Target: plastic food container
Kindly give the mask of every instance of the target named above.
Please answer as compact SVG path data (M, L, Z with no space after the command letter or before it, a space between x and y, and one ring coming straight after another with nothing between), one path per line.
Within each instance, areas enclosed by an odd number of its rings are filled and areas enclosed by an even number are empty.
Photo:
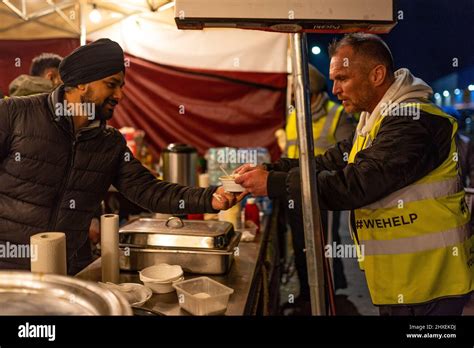
M219 177L220 182L221 181L225 191L230 192L236 192L236 193L245 191L245 188L240 185L235 183L235 180L238 175L232 175L230 176L223 176Z
M244 226L239 229L236 229L236 232L240 232L242 234L241 239L242 242L251 242L255 240L257 234L258 228L258 226L252 221L246 221Z
M198 315L202 316L209 315L215 315L224 314L227 308L230 295L234 292L234 290L215 281L207 277L200 277L173 284L173 287L176 289L180 306L185 310L194 315Z

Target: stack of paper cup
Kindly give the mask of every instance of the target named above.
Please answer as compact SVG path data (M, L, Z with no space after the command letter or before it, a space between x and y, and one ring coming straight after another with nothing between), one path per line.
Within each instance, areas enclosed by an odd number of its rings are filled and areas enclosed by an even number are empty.
M203 173L199 175L199 187L204 188L210 187L209 186L209 174L207 173Z
M240 204L237 204L227 210L223 210L218 213L218 217L219 221L226 221L232 223L234 227L234 229L238 229L240 225L241 213Z
M45 232L37 234L30 237L30 246L31 268L32 272L50 273L53 274L66 275L67 271L66 254L66 238L64 233L60 232Z

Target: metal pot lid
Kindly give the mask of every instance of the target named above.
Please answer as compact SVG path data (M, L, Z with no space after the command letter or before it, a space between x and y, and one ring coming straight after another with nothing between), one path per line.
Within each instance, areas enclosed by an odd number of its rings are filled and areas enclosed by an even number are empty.
M168 219L157 219L143 218L133 221L119 229L121 245L170 247L179 248L211 248L221 249L226 247L234 234L233 225L227 222L218 221L182 220L175 217Z
M34 273L23 271L0 271L0 315L127 315L132 315L132 310L126 299L119 294L107 289L105 289L94 283L71 277L50 274Z
M189 145L185 144L175 143L171 143L173 144L169 144L166 149L163 150L163 152L182 153L193 153L197 152L196 148L193 147Z

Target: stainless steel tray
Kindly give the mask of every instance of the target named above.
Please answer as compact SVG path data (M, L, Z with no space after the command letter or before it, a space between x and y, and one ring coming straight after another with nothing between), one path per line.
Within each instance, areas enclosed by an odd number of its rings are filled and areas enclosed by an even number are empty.
M164 263L180 265L185 272L200 274L225 274L230 268L234 258L235 251L240 241L241 233L236 232L226 250L186 249L184 248L180 249L156 247L151 248L121 247L120 266L121 270L138 271L150 266L160 263Z
M65 276L17 271L0 271L0 315L118 315L132 315L131 307L121 295L101 287L94 283Z
M119 229L119 242L121 246L125 246L142 248L153 247L187 248L206 249L223 249L228 246L234 234L233 225L227 222L214 221L182 220L175 217L168 219L158 219L142 218L135 220Z

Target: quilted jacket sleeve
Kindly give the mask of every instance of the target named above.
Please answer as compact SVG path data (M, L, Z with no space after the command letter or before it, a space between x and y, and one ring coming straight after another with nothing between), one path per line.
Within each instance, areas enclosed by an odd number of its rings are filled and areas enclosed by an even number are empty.
M323 155L319 155L315 157L316 165L316 170L335 170L344 168L347 163L348 153L349 155L352 145L351 140L343 140L327 150ZM288 172L294 168L299 167L299 159L282 158L273 163L266 163L265 166L268 171Z
M371 147L359 152L355 159L355 163L346 165L343 169L335 170L317 170L315 174L317 178L320 205L321 209L338 210L346 210L355 209L374 202L383 197L418 180L437 167L448 157L450 149L452 127L447 119L422 113L420 120L416 120L406 117L392 117L384 119L378 134ZM270 196L283 196L300 203L301 192L299 168L295 167L288 173L277 172L269 176L268 190Z
M212 195L216 189L212 188L203 189L203 188L188 187L159 180L135 158L126 145L125 141L121 140L122 151L121 156L113 184L125 197L134 203L144 208L154 212L175 214L198 213L213 213L217 212L212 208Z
M10 144L9 144L11 136L10 113L9 115L8 106L5 100L0 100L0 163L6 158L9 152Z

